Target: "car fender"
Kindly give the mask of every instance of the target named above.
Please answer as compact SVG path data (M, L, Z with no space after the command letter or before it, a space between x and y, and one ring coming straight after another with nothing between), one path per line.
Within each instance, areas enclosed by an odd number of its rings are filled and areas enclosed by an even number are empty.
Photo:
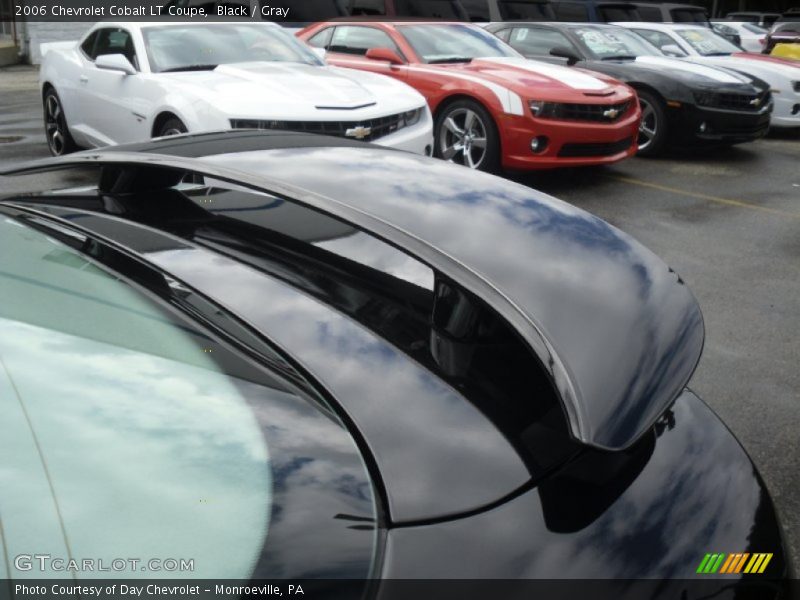
M165 113L171 113L181 120L187 128L188 131L193 133L198 132L230 129L230 122L227 116L213 105L205 100L179 90L175 90L168 93L165 97L155 104L149 116L149 131L153 132L153 137L155 137L154 127L158 118Z

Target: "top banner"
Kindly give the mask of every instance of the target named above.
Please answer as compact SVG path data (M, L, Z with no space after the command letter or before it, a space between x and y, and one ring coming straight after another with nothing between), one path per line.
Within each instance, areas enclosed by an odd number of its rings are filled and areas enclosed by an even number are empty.
M10 12L6 1L1 3L0 21L95 22L104 20L125 21L248 21L261 20L289 24L302 24L343 17L407 18L421 18L459 20L470 20L459 0L227 0L223 1L191 0L10 0Z

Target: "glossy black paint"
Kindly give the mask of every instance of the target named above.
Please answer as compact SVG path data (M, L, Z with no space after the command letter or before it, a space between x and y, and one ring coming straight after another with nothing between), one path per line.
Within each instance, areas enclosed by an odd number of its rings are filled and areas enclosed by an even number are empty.
M465 173L446 163L404 153L344 144L334 152L329 148L280 148L280 136L262 138L275 150L235 152L238 141L252 148L253 134L231 137L231 154L200 157L200 163L164 155L128 154L124 148L108 152L90 152L18 168L17 173L75 165L106 164L108 172L133 161L141 166L118 175L116 184L108 183L109 192L134 181L138 189L149 182L146 166L155 171L196 168L213 177L234 179L252 187L279 194L360 227L415 256L486 303L512 326L538 357L558 391L573 437L597 448L621 449L635 442L688 382L702 350L703 330L699 306L678 276L647 249L601 220L556 199L490 175ZM403 186L394 178L397 172L415 173L414 180ZM521 272L517 265L520 256L534 257ZM201 143L214 144L214 136L199 136Z
M665 105L668 122L667 129L671 143L685 145L701 143L741 143L764 137L769 127L770 113L737 112L712 110L697 104L693 92L761 93L770 87L764 82L750 76L751 84L723 83L696 73L629 59L617 60L598 60L575 33L576 29L594 28L613 31L618 26L598 24L585 25L554 23L529 23L507 22L489 24L486 29L495 34L513 28L531 27L554 30L564 34L572 44L571 48L580 59L574 67L603 73L625 83L638 90L650 91L666 101L680 102L680 107ZM566 59L558 57L526 54L527 58L566 65ZM699 128L704 121L708 126L708 133L701 132Z
M312 374L346 412L367 443L384 482L389 513L393 522L418 521L476 510L514 492L530 480L530 472L509 441L477 409L452 388L386 340L312 296L298 287L297 274L280 279L247 266L240 254L238 261L192 243L199 239L214 240L215 234L201 222L198 228L183 224L183 239L122 220L67 208L51 207L46 210L92 232L120 242L155 265L224 306L262 332ZM357 232L347 227L331 233L335 236L355 237ZM353 239L355 246L364 240Z
M772 552L776 554L759 583L758 576L723 576L728 583L744 577L762 585L759 597L775 597L770 579L786 576L786 560L772 503L746 454L707 406L687 390L658 422L650 437L629 452L628 462L614 470L597 468L605 458L587 454L530 491L501 506L471 518L424 527L399 528L389 531L383 575L389 579L411 573L420 578L547 578L551 577L600 579L675 578L708 577L694 573L705 552ZM652 597L657 598L684 597L667 587ZM626 468L631 471L624 486L619 486L619 478Z
M264 173L284 182L302 181L304 190L330 196L429 243L495 289L537 327L548 344L549 354L538 355L546 367L560 361L567 381L562 383L555 368L553 374L577 438L599 447L622 448L632 444L674 398L688 380L698 360L703 340L702 316L694 299L677 275L636 241L590 214L519 185L490 176L474 176L445 163L403 154L346 149L337 152L288 150L203 158L217 165ZM391 174L397 172L415 172L414 180L401 184Z
M165 156L141 157L139 191L113 188L127 178L107 172L106 191L93 195L59 195L10 199L70 227L109 238L227 310L273 343L302 376L347 414L347 423L360 440L387 512L378 522L386 536L385 553L376 560L382 577L584 577L691 577L705 552L774 552L769 576L785 576L786 558L772 503L754 467L733 436L701 401L683 388L702 345L702 322L695 302L675 274L633 240L590 215L528 189L482 174L400 153L355 147L282 148L273 136L270 150L213 157L194 163L198 170L211 170L251 186L257 174L280 192L247 199L148 187L146 173L175 164ZM451 344L451 359L438 364L418 352L436 345L418 346L419 328L412 305L423 305L434 291L444 303L459 304L422 262L340 220L308 219L307 211L288 215L286 194L293 190L300 199L313 199L316 191L436 242L436 247L500 278L512 299L541 302L553 348L584 360L580 380L619 389L612 375L626 378L628 404L608 409L618 431L643 427L635 442L614 453L583 446L554 457L549 470L536 472L509 427L448 378L459 373L459 345ZM643 425L636 393L665 393L670 384L677 387L649 425ZM398 285L394 303L377 279L371 283L344 259L399 277L412 286ZM431 317L432 334L458 333L459 328ZM660 346L665 326L678 336ZM601 403L611 397L594 394L584 400ZM584 355L574 347L579 341L588 346ZM607 362L606 373L590 373ZM315 252L335 253L336 261Z

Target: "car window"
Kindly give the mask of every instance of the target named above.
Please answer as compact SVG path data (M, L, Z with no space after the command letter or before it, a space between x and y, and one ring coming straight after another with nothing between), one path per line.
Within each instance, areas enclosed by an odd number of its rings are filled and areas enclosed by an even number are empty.
M470 20L469 15L463 6L461 0L395 0L395 6L396 16L401 17L424 18L451 20Z
M672 9L670 12L673 22L678 23L684 22L685 23L701 23L705 24L709 21L705 12L701 10L677 9Z
M356 16L382 16L386 15L386 7L385 0L350 0L349 11L350 14Z
M512 28L509 28L496 31L494 33L498 38L508 43L512 32Z
M491 18L489 6L489 0L461 0L461 3L466 11L470 21L479 22L489 22Z
M81 49L87 58L91 60L95 59L94 49L96 40L97 39L98 31L93 31L84 41L81 45Z
M478 26L463 24L427 24L423 25L399 25L398 29L421 59L427 63L459 62L468 61L476 58L497 57L519 57L519 54L499 39Z
M545 21L556 20L556 15L550 3L542 1L504 0L498 0L498 7L502 20L522 20Z
M616 6L607 6L599 5L597 9L601 21L608 23L613 22L636 21L640 20L637 9L632 7Z
M621 28L601 28L586 26L572 29L575 35L594 58L601 60L611 60L617 58L627 58L660 54L659 50L634 33Z
M727 55L736 52L740 52L739 48L719 35L710 30L702 28L694 28L692 29L677 29L676 33L692 47L697 52L701 55L707 56L718 55Z
M205 25L176 25L145 27L142 31L152 72L176 71L197 68L213 68L221 64L231 64L257 61L272 62L304 63L311 65L323 65L321 61L307 46L279 27L267 24L218 23Z
M678 43L669 35L663 32L645 29L632 29L635 33L641 36L661 51L666 46L676 46L680 47Z
M129 31L119 28L103 28L98 31L93 56L95 60L98 56L112 54L123 54L135 68L139 69L138 60L136 54L132 37Z
M588 8L585 3L573 2L554 2L553 6L556 18L558 21L569 22L584 22L589 20Z
M558 46L574 49L572 42L562 33L554 29L535 27L527 28L515 28L510 38L510 45L523 54L527 56L549 56L551 50Z
M373 519L376 513L367 472L353 439L320 397L306 397L279 372L248 360L209 330L159 298L158 287L141 265L131 266L120 253L77 232L34 217L5 210L0 215L0 506L3 511L3 541L11 548L33 547L54 557L89 557L111 564L116 557L137 557L142 562L122 568L136 578L151 567L150 558L187 561L177 577L248 579L257 571L283 576L324 572L341 559L316 547L320 538L309 523L319 509L323 525L340 512ZM370 571L374 543L369 533L363 538L365 554L349 556L362 578ZM321 536L325 543L347 531L340 527ZM176 251L154 239L154 251ZM339 491L345 481L362 496ZM291 555L295 546L303 546L302 556L295 560ZM191 291L178 287L182 298L191 297ZM155 288L143 288L139 282L152 282Z
M324 29L310 38L307 42L311 46L319 48L328 48L334 29L333 27L329 27Z
M766 34L767 30L753 23L742 23L742 28L751 33L761 35Z
M388 34L377 28L365 26L337 26L329 43L328 50L334 52L358 55L365 55L368 49L383 47L391 49L402 56L400 50Z
M637 11L639 15L639 20L646 22L663 22L663 17L660 7L639 5L637 7Z

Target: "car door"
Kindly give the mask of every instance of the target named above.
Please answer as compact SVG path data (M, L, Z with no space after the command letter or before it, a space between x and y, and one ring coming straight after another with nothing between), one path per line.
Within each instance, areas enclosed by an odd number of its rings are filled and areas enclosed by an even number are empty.
M99 28L92 55L81 77L79 92L87 115L85 122L87 126L86 135L92 144L98 146L143 140L151 137L147 129L145 91L146 84L142 77L140 62L131 31L123 27ZM130 75L122 72L96 68L97 57L108 54L123 54L137 70L136 74Z
M378 48L387 48L393 51L403 60L408 60L403 52L387 32L379 28L366 25L343 25L335 27L327 43L326 49L332 62L341 66L356 68L393 77L402 81L407 78L407 65L392 65L388 61L371 59L366 57L367 50Z

